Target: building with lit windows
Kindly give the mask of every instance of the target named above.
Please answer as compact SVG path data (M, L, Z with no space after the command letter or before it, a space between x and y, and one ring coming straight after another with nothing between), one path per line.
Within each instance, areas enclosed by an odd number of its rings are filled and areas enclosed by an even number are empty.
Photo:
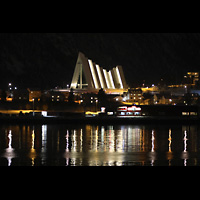
M111 94L123 94L123 92L127 90L127 86L123 71L122 66L117 66L110 70L107 70L101 67L86 57L83 53L79 52L79 53L72 80L70 88L71 88L75 91L88 92L98 92L102 87L106 93Z
M27 89L29 93L29 101L31 102L34 100L32 99L39 101L40 101L40 100L42 93L40 89L29 88Z
M199 80L199 72L187 72L187 75L185 76L184 77L186 84L189 84L196 85L196 84Z
M143 101L142 90L141 89L137 89L131 88L132 89L128 89L127 96L126 94L124 99L127 101L125 102L128 102L140 105L140 104L144 102Z
M133 116L141 116L141 107L131 106L120 106L122 107L118 107L117 110L117 116L127 117L128 115L128 117Z

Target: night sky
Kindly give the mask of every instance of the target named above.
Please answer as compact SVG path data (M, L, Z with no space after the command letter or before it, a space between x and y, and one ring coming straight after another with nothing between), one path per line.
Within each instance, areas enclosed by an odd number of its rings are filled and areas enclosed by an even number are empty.
M10 81L19 88L23 88L34 87L44 89L49 89L58 86L66 86L66 84L70 84L79 51L83 52L86 56L104 68L110 69L118 65L122 65L127 82L129 86L134 86L142 83L144 79L148 84L152 83L157 84L161 77L167 84L180 83L184 75L188 71L199 71L200 67L200 33L0 33L0 89L6 88Z

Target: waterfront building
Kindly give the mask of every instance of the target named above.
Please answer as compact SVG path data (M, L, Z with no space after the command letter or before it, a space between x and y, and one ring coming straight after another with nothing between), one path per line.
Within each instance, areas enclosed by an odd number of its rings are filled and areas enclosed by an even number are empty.
M83 103L83 105L88 106L97 106L98 104L98 94L94 93L84 93L82 96L81 103Z
M117 109L117 116L126 117L137 116L141 116L141 112L142 112L140 107L132 106L119 106Z
M189 84L195 86L196 84L199 80L199 72L187 72L187 74L188 75L184 76L185 81L183 81L187 84Z
M159 88L153 84L152 85L151 87L141 87L142 93L148 93L154 95L154 94L158 94L159 92Z
M65 98L64 94L60 92L51 91L47 92L50 94L48 94L49 96L49 100L53 102L62 102L66 99Z
M128 89L127 95L125 96L126 100L126 102L132 102L130 103L141 105L139 104L143 103L142 89L141 91L141 89L137 89L131 88L133 89Z
M26 89L18 89L14 91L13 94L13 100L18 101L29 101L29 91Z
M34 100L32 99L39 101L40 101L42 93L40 89L33 88L29 88L27 89L29 93L29 101L31 102Z

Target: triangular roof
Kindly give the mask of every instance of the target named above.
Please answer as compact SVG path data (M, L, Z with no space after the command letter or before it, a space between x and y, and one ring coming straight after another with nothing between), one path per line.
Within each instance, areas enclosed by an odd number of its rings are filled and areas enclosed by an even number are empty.
M79 79L80 73L84 73L81 75L84 75L87 83L88 84L88 88L93 88L94 86L92 79L92 75L90 71L88 61L84 54L80 52L79 51L78 57L75 68L72 81L71 86L71 88L75 89L77 85Z
M91 60L86 57L83 53L79 52L78 57L75 68L71 84L71 88L76 89L78 84L79 79L80 81L79 88L82 89L83 83L83 75L85 79L87 86L88 89L101 89L99 88L108 89L123 89L127 88L126 82L125 79L121 65L108 71L96 64Z

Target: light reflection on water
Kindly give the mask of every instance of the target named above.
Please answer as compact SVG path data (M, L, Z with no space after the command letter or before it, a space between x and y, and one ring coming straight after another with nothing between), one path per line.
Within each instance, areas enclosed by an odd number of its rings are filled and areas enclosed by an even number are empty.
M68 125L23 125L17 126L0 125L0 165L3 166L85 166L122 166L126 165L153 166L193 166L200 165L200 161L198 155L200 149L199 136L199 126L146 126L124 125L97 126L91 125L82 125L78 126Z

